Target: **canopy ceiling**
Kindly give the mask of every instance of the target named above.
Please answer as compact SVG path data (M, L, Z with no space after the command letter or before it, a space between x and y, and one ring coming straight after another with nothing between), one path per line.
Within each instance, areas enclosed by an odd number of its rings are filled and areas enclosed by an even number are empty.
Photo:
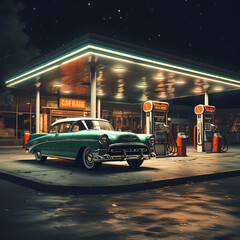
M88 98L90 85L90 66L96 67L97 85L97 94L102 100L122 102L141 102L151 99L165 100L169 99L193 96L202 94L206 91L210 93L228 91L240 89L240 81L237 75L233 73L224 73L220 70L201 64L197 64L186 60L121 42L93 35L87 35L78 41L71 44L68 47L60 49L55 52L43 57L23 71L6 78L6 87L19 88L26 92L31 91L36 81L41 81L41 93L44 95L54 95L59 94L68 97Z

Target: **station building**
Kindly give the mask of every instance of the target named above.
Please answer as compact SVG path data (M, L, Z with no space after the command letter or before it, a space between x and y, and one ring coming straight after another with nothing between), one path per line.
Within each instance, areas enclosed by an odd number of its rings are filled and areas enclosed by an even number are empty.
M143 133L145 125L145 114L142 109L143 103L148 100L168 101L172 99L192 96L203 95L203 103L208 104L208 94L213 93L240 89L240 80L236 74L174 56L115 40L92 34L87 34L65 46L38 59L25 68L5 78L6 85L12 92L14 96L14 101L9 107L0 106L0 139L21 139L25 131L33 132L47 132L50 124L59 119L69 117L97 117L107 119L111 122L115 130L130 130L137 133ZM170 105L169 123L173 132L185 131L191 139L193 126L196 122L192 107Z

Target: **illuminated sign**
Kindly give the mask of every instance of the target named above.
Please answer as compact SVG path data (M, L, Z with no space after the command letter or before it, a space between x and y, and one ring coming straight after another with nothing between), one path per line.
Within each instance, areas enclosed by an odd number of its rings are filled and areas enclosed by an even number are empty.
M154 110L163 111L168 111L168 105L169 107L168 103L162 102L150 101L148 101L144 103L143 108L144 112L151 112L154 108Z
M194 110L195 114L202 114L204 111L204 106L202 105L197 105Z
M197 105L194 110L195 114L202 114L204 112L211 113L215 113L215 107L213 106L207 106L201 105Z
M168 104L167 103L155 102L154 103L154 108L155 110L168 111Z
M144 112L151 112L153 108L153 104L152 101L148 101L144 103L143 108Z
M84 100L74 99L60 98L59 101L59 107L62 108L73 108L82 109L86 109L86 101Z
M205 112L212 113L216 112L215 111L215 107L213 106L205 106Z

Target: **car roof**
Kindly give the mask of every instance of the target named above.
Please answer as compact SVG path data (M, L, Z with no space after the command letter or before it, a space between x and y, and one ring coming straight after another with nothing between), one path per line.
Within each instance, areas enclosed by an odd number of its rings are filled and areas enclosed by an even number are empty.
M67 122L73 122L81 120L89 120L98 121L96 120L104 121L108 122L109 121L105 119L95 118L79 117L75 117L77 118L66 118L58 120L51 124L52 125L54 125L58 123Z

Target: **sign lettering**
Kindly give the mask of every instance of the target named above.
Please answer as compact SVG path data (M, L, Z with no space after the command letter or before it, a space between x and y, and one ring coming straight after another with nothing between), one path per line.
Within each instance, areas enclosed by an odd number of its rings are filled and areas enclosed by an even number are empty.
M73 108L82 109L86 109L86 101L84 100L72 99L60 98L59 101L59 107L62 108Z

